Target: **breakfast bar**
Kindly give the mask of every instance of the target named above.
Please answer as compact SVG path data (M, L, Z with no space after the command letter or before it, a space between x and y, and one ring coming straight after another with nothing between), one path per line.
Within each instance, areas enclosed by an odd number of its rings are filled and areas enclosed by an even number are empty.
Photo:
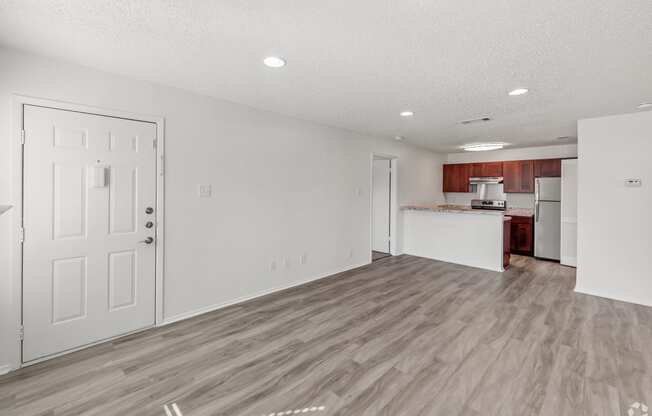
M503 265L504 251L503 247L504 215L502 211L480 210L475 210L465 206L432 204L434 205L407 205L402 207L402 253L453 263L495 271L504 271Z

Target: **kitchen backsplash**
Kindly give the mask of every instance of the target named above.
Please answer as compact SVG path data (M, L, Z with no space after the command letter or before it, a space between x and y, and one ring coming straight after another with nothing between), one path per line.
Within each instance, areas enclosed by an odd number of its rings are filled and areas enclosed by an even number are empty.
M523 208L534 209L535 205L535 199L533 193L526 193L522 194L518 193L508 193L506 198L507 202L507 206L511 208Z

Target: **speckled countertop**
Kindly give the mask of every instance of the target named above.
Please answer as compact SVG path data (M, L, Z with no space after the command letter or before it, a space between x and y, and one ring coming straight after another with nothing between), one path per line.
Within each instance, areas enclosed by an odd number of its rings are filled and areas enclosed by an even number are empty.
M532 209L522 208L509 208L503 213L507 216L533 217L534 213Z
M412 204L402 206L401 209L406 210L432 211L435 212L460 213L467 213L485 215L499 215L523 217L533 217L533 210L525 208L511 208L504 211L473 209L469 206L464 205L442 204Z
M450 213L464 213L482 215L503 215L503 211L495 211L489 210L473 209L469 206L460 205L442 204L415 204L411 205L405 205L400 208L406 210L411 210L426 211Z

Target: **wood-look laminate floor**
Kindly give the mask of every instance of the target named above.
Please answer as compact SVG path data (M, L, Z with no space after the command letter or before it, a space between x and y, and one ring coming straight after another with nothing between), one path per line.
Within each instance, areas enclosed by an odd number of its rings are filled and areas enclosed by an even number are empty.
M334 415L625 415L632 402L652 403L652 309L574 293L574 269L515 255L510 270L501 274L409 256L396 256L375 262L371 265L165 327L151 330L26 368L0 378L0 415L164 415L163 404L177 403L184 416L207 415L280 415L296 409L309 409L305 414Z
M391 255L390 253L386 253L377 251L372 251L372 261L376 261L387 257L390 257Z

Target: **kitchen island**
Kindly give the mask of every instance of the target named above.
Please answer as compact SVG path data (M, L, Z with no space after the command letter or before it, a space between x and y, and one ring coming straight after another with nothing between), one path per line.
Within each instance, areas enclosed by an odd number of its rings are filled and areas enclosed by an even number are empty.
M466 206L444 205L434 204L430 205L407 205L402 207L402 251L406 254L495 271L503 271L504 246L503 241L503 211L497 211L472 209Z

